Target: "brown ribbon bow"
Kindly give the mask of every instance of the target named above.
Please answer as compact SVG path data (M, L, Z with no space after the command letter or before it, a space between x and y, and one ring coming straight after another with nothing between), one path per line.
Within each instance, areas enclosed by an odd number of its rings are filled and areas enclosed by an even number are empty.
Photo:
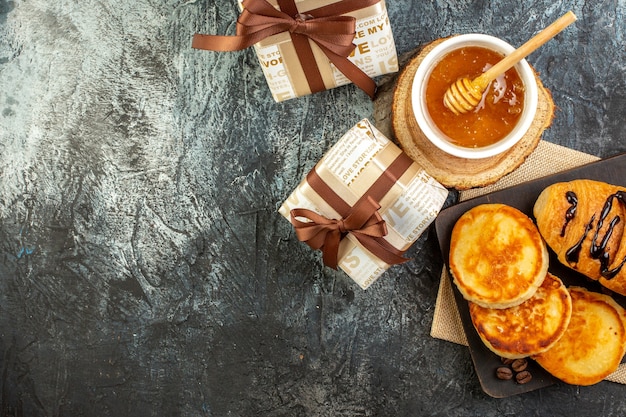
M347 216L342 219L329 219L310 210L298 208L291 210L291 220L299 240L305 242L314 250L321 249L323 253L323 261L327 266L337 269L338 261L338 250L340 241L349 232L367 249L389 264L405 263L406 259L389 251L385 241L381 245L381 238L387 234L387 228L385 222L378 212L380 206L373 198L369 197L361 198L352 208ZM310 220L306 222L298 220L298 216Z
M347 58L355 48L353 41L356 31L356 21L355 17L336 15L347 11L360 9L380 2L380 0L347 0L339 3L343 3L342 7L323 7L308 11L304 14L297 12L293 0L278 0L282 10L278 10L265 0L243 0L244 9L237 20L237 34L233 36L195 34L192 41L193 48L217 51L232 51L245 49L270 36L283 32L290 32L307 79L313 92L326 90L313 55L307 42L303 43L307 38L316 43L329 59L343 74L373 99L376 91L376 85L371 78ZM285 9L296 13L288 14Z

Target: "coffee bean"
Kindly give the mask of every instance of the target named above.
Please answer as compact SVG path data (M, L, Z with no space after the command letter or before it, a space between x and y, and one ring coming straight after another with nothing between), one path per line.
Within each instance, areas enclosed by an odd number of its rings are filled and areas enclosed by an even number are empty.
M514 359L507 358L503 357L501 357L501 362L505 365L511 365L513 363Z
M512 371L519 372L525 371L528 365L528 361L526 359L522 358L523 359L518 359L514 360L511 364L511 368L514 370Z
M530 372L525 370L516 374L515 378L518 384L525 384L531 381L532 380L532 376Z
M505 366L503 366L497 368L496 373L497 378L503 380L509 380L513 378L513 371L509 368Z

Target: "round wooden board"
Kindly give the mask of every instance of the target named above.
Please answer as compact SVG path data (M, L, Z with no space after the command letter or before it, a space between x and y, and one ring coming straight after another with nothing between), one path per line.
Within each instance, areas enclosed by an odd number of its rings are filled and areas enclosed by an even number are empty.
M424 56L444 39L433 42L427 45L405 65L398 77L391 100L391 124L395 138L406 153L432 176L444 186L461 190L485 186L495 182L521 165L537 146L544 130L551 125L554 112L554 105L551 94L543 85L540 79L536 76L539 93L538 107L534 121L525 136L513 147L504 153L488 158L472 160L454 157L434 146L423 134L419 128L413 113L411 101L411 91L415 73Z

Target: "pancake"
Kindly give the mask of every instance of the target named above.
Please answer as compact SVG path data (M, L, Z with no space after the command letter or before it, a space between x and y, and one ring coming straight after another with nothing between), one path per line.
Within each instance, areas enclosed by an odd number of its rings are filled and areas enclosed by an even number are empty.
M548 273L542 284L531 298L517 306L505 309L495 309L485 308L470 302L469 309L472 321L477 332L482 340L489 349L500 356L513 359L522 358L548 351L566 331L570 320L572 309L572 302L568 291L559 278Z
M571 287L569 291L572 299L572 315L567 329L563 336L547 351L533 357L543 368L556 377L567 383L577 385L592 385L602 380L617 369L624 355L626 347L626 333L624 325L626 318L626 311L608 295L592 292L580 287Z
M546 246L534 223L518 209L502 204L482 204L471 209L462 215L453 227L450 245L449 266L454 283L465 299L486 308L509 308L520 304L531 297L546 277L549 260Z

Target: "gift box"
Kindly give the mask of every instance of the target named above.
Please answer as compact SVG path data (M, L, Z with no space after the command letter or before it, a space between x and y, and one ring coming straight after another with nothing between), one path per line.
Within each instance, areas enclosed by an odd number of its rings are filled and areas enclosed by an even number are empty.
M278 212L292 223L299 240L306 242L312 248L322 250L324 263L328 266L343 269L361 288L366 289L391 266L407 260L403 255L434 219L438 214L448 195L448 190L431 177L367 120L363 119L345 134L322 158L281 206Z
M239 50L254 45L263 72L274 99L278 102L341 86L353 82L373 98L377 87L372 78L381 75L398 71L398 61L391 28L384 0L243 0L240 4L242 12L238 20L236 36L194 35L193 48L224 51Z

